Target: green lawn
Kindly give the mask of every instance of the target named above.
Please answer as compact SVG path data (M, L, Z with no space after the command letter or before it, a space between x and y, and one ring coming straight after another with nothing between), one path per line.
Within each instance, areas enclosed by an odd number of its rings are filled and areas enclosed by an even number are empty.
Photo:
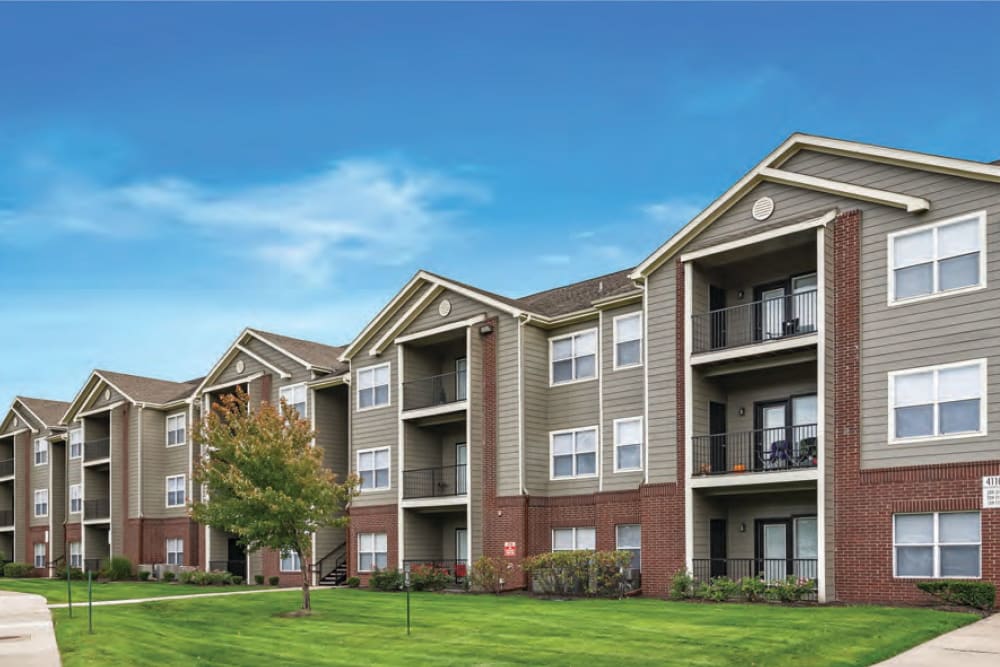
M787 607L760 605L670 603L653 599L548 601L517 595L500 597L451 594L416 594L412 595L413 636L405 635L405 596L352 590L321 590L314 593L315 614L307 618L285 618L277 615L297 608L300 596L294 592L94 608L95 635L88 635L86 614L69 619L66 610L53 610L58 640L66 666L119 664L208 665L424 664L445 665L702 665L715 667L729 665L869 665L939 634L976 620L977 616L920 609L869 607Z
M118 582L98 583L94 582L93 587L93 601L102 601L193 594L249 590L255 590L265 587L249 586L208 587L152 582ZM23 579L0 577L0 589L42 595L51 603L67 603L67 586L65 580L27 578ZM72 581L72 592L74 604L87 601L87 581Z

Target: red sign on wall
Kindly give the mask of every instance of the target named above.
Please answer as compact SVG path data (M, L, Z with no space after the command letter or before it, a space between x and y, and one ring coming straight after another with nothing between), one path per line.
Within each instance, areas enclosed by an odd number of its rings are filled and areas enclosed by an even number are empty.
M510 541L512 542L504 542L504 557L516 557L517 547L516 542Z

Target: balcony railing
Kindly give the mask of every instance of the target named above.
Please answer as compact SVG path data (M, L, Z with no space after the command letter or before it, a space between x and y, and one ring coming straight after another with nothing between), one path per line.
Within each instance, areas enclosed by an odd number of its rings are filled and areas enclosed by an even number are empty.
M724 576L736 581L746 578L761 578L767 581L780 582L791 576L806 579L816 579L818 574L818 560L814 558L695 558L692 563L693 569L692 574L695 580L707 582L714 578Z
M96 461L109 458L110 450L110 438L86 441L84 445L84 462Z
M104 499L84 500L84 520L106 519L110 517L110 499L106 498Z
M448 466L408 470L403 472L403 499L456 496L467 494L466 464Z
M693 474L698 475L776 471L815 468L818 460L817 424L807 424L786 427L762 429L749 431L697 436L692 438Z
M463 583L468 574L468 564L466 560L440 560L418 559L404 559L403 562L404 569L408 565L412 568L423 566L424 567L433 567L437 569L446 571L453 579L457 583Z
M450 372L439 375L425 377L403 382L403 410L412 410L438 406L466 400L467 394L467 373Z
M10 458L12 459L0 460L0 478L14 475L14 459Z
M692 315L692 338L693 352L697 353L731 348L816 332L819 314L817 308L817 291L810 290Z
M209 567L210 571L228 572L231 574L244 577L247 569L247 564L245 560L222 560L220 561L209 561Z
M0 527L9 527L14 525L14 510L2 510L0 513Z

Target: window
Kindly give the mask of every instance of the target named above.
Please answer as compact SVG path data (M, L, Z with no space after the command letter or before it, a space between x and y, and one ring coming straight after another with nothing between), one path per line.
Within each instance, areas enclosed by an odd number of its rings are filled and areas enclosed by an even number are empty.
M46 565L46 545L43 543L34 543L34 568L44 568Z
M592 378L596 378L596 351L597 333L595 329L550 339L550 348L551 370L550 384L554 385Z
M166 477L166 507L180 507L185 505L185 476L182 475Z
M300 418L304 419L308 417L307 412L307 390L305 384L298 384L280 388L279 393L279 399L285 400L289 407L294 408L297 412Z
M385 364L363 369L357 372L358 393L357 398L358 409L361 410L390 405L390 364Z
M69 432L69 459L79 459L82 457L83 439L82 429L74 429Z
M552 534L552 551L589 550L594 550L596 545L596 532L594 527L581 527L579 528L563 528L553 529Z
M460 358L455 361L456 401L467 400L468 388L468 379L467 358Z
M359 533L358 538L358 571L363 572L369 572L373 570L381 570L387 568L387 533Z
M613 318L614 356L614 369L640 365L642 362L641 348L642 340L642 316L639 312Z
M284 551L281 553L280 566L280 572L300 572L301 570L299 554L294 551Z
M616 549L631 552L632 558L629 567L634 570L640 570L641 562L641 526L637 524L616 525Z
M977 578L981 576L980 561L980 512L955 512L951 513L894 514L894 568L896 577L918 577L925 578L958 577Z
M596 426L584 429L556 432L551 433L551 479L583 477L596 475L596 465L597 431Z
M166 541L166 561L168 565L183 565L184 559L184 540L180 538L168 538Z
M34 517L48 517L48 489L40 489L34 491Z
M889 235L890 289L889 304L951 291L985 286L985 212L981 212Z
M642 464L643 422L641 416L636 418L618 419L614 420L615 456L615 471L627 471L642 470Z
M986 359L975 361L894 372L889 374L890 429L890 441L904 441L909 439L971 435L984 435L986 431Z
M167 438L166 443L168 447L182 445L186 443L186 416L183 412L177 414L168 416L166 420Z
M48 463L48 442L44 438L40 438L34 440L34 462L36 466L43 465Z
M81 542L71 542L69 545L69 563L71 568L82 568L83 563L82 556L82 549Z
M358 471L361 481L361 491L367 490L386 489L390 488L390 451L388 447L379 449L363 450L358 452Z
M70 508L69 509L70 513L80 513L82 509L81 484L74 484L69 487Z

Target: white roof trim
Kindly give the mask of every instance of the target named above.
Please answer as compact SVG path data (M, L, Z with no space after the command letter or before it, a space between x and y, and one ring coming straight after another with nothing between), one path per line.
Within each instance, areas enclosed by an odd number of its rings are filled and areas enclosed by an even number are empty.
M47 428L50 426L47 423L39 417L21 397L15 397L15 403L20 403L25 409L29 413L33 416L38 423ZM12 405L12 410L14 409Z
M682 263L703 257L721 253L742 247L821 226L825 226L835 219L838 212L837 209L832 209L823 215L813 219L791 224L764 232L732 241L682 254L680 258Z
M234 386L238 384L247 383L264 376L263 370L258 372L244 376L219 384L199 389L199 394L207 393Z
M23 433L31 432L30 428L24 427L26 428L21 428L15 431L7 432L0 434L0 439L11 437L15 437Z
M136 404L135 400L102 375L96 370L91 372L90 376L76 396L59 422L64 425L68 423L68 419L72 414L74 420L80 417L82 413L77 413L82 406L90 402L92 397L99 387L99 383L103 382L130 402ZM91 382L95 384L87 395L86 399L80 402L80 399L86 389L91 386ZM93 382L96 378L99 382Z
M14 413L25 425L33 433L37 433L41 430L34 428L31 424L31 420L26 419L16 408L17 407L11 406L10 412ZM33 411L31 414L34 415Z
M463 329L478 323L485 321L486 317L484 313L470 318L445 324L435 327L397 337L394 341L396 343L403 343L443 333L454 330Z
M398 318L389 329L375 344L369 351L370 356L377 356L382 353L399 332L415 320L418 315L428 306L431 301L441 294L445 290L439 285L433 285L426 289L421 295L402 316Z
M761 176L765 181L833 194L842 194L857 199L903 209L911 213L926 211L930 209L930 202L926 199L868 187L845 183L829 179L815 177L777 169L765 167L759 170Z
M288 372L269 362L246 347L238 343L233 347L237 350L255 360L262 365L276 372L283 379L287 379L292 377L291 373ZM256 337L259 341L259 337Z
M307 386L312 389L320 389L327 388L343 384L349 384L349 375L347 374L331 377L326 377L307 382Z
M332 372L333 369L312 364L288 351L288 350L269 340L264 336L252 329L248 328L246 333L264 344L281 353L305 367L307 370L316 369ZM267 366L266 362L255 356L256 359ZM290 377L290 373L289 375L281 377ZM268 365L276 370L275 367Z
M76 418L86 417L112 410L123 405L128 401L125 400L121 400L95 409L77 413Z

